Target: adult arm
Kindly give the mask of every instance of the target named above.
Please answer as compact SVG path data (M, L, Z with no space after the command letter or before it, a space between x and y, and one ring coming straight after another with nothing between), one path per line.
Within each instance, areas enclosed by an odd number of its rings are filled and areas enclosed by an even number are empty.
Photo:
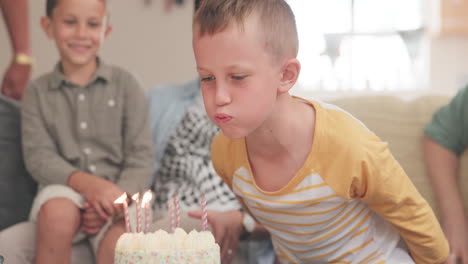
M468 264L468 231L463 201L462 196L458 187L459 163L459 158L456 154L440 145L436 142L427 137L424 137L424 157L428 176L432 183L432 186L439 203L442 217L442 225L450 245L451 251L456 257L461 258L463 264Z
M465 87L448 103L435 112L431 121L424 129L425 135L423 140L425 164L427 171L427 175L432 183L432 187L439 203L443 228L449 242L452 255L460 259L463 264L468 264L468 226L467 219L459 182L459 173L460 157L465 150L468 144L468 87Z
M27 0L17 0L13 1L9 0L0 0L0 5L2 12L8 31L13 50L14 56L9 67L5 73L2 83L1 90L3 94L17 100L21 99L25 88L28 82L31 71L31 64L28 63L24 64L19 64L15 57L16 55L21 54L30 56L31 52L29 32L29 8Z

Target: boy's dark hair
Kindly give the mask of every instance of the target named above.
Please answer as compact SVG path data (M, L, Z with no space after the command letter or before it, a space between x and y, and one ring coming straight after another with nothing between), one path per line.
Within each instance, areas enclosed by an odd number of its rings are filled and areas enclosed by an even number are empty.
M194 3L194 11L196 12L200 6L201 0L195 0Z
M258 15L259 29L264 40L265 47L273 56L273 58L281 60L288 56L296 57L298 50L298 40L296 24L294 15L290 7L284 0L202 0L199 8L196 12L193 23L194 33L200 36L207 34L212 35L222 31L235 22L241 29L245 26L245 20L252 14Z
M52 19L53 11L56 7L58 4L60 0L47 0L46 3L46 16Z
M53 11L57 5L59 0L47 0L46 5L46 13L47 17L51 18L52 16Z

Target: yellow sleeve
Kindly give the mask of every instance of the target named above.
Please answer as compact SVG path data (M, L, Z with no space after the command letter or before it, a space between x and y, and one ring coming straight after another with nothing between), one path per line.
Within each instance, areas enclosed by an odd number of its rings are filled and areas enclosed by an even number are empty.
M360 164L356 169L360 170L359 173L355 173L351 183L350 195L361 198L373 210L392 224L398 230L408 246L411 254L417 264L442 263L448 258L449 250L448 243L438 222L431 208L425 200L419 193L409 178L390 152L386 143L382 142L376 137L376 140L370 139L365 141L362 155L361 156Z
M320 141L314 141L318 160L314 166L319 174L323 176L325 181L336 191L339 196L349 199L360 199L364 202L374 211L395 227L407 244L411 254L417 264L437 264L442 263L448 258L449 250L448 243L436 218L431 208L419 193L405 172L391 154L385 142L383 142L360 122L344 111L333 107L321 108L320 105L315 105L317 114L320 118L320 126L316 126L316 135L320 135Z

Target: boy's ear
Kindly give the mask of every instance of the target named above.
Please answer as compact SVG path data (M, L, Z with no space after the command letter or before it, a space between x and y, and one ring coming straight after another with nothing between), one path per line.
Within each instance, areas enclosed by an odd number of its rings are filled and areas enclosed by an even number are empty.
M53 31L50 18L46 16L42 17L41 18L41 22L40 20L41 26L42 28L45 33L48 37L49 39L53 39L54 38L53 33Z
M112 27L110 23L109 22L109 15L107 15L103 17L103 22L102 20L103 25L101 26L103 26L101 34L101 41L105 40L112 31Z
M107 25L104 32L104 38L107 38L108 36L112 31L112 27L111 25Z
M300 62L295 58L290 58L285 61L282 68L279 90L279 93L285 93L289 91L294 85L298 79L301 67Z

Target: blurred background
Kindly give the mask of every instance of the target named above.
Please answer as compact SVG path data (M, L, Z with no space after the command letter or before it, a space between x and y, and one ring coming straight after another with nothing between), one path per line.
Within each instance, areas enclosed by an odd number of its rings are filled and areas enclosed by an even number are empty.
M300 51L299 58L302 64L301 78L294 89L294 93L304 96L320 94L334 96L361 93L383 93L410 94L423 92L452 94L468 82L468 0L288 0L296 15L300 39ZM191 44L191 25L193 10L193 0L109 0L110 20L113 30L100 53L107 62L123 66L137 76L146 89L162 84L186 82L197 77ZM30 24L33 53L36 60L32 78L51 70L58 58L53 42L46 38L39 25L40 18L45 12L45 0L30 0ZM2 23L0 27L0 72L4 72L12 56L6 28Z

